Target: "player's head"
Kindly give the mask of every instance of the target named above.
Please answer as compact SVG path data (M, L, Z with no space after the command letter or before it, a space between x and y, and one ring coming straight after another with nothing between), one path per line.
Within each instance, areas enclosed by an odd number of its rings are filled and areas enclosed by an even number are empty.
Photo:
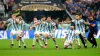
M37 21L37 17L35 15L33 18L33 21Z
M46 20L46 16L42 15L41 18L42 21L45 21Z
M52 19L51 18L51 16L47 16L47 20L49 23Z
M67 16L66 21L70 21L72 20L68 17Z
M74 26L70 26L70 29L73 30L74 30Z
M81 19L83 15L82 14L82 13L79 14L80 16Z
M79 20L81 18L80 13L78 13L75 15L75 19Z
M94 20L93 16L89 16L89 20L92 21Z
M20 19L21 21L22 17L21 15L16 16L19 18L17 19Z
M12 19L15 19L16 18L16 14L12 14Z

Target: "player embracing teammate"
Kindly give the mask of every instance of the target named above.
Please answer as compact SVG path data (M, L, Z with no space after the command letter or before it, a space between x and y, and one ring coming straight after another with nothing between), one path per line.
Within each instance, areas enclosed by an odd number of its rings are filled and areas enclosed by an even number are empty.
M26 48L26 44L25 44L23 36L24 36L24 31L25 23L21 16L19 14L16 18L16 14L12 14L12 18L8 19L6 23L8 23L8 27L11 26L12 28L11 27L10 37L11 43L10 47L12 48L14 45L14 43L13 38L15 34L16 36L16 38L19 43L18 46L20 49L21 45L19 44L23 43L24 44L24 48Z
M53 34L55 34L56 26L54 22L52 20L50 16L47 17L47 20L45 16L42 16L41 20L37 20L37 18L34 18L34 23L31 23L30 29L31 27L31 29L34 28L35 30L35 34L34 32L35 37L33 39L33 43L32 48L34 49L35 44L36 40L40 45L42 48L46 48L47 46L47 40L51 38L52 38L52 39L55 44L56 49L58 49L58 46L55 39L55 35ZM41 42L42 40L44 43L44 47Z

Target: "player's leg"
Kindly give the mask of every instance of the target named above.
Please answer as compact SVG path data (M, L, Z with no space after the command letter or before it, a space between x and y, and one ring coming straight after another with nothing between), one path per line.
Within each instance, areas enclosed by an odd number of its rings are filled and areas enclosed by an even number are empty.
M84 47L87 48L87 43L86 45L87 40L85 34L85 32L81 32L82 37L84 42Z
M38 43L38 32L35 32L34 34L32 46L32 49L34 49L34 47L37 40Z
M76 44L78 45L78 49L82 48L81 47L80 42L79 34L81 33L77 30L75 31L76 37Z
M32 48L33 50L36 42L36 37L34 35L33 39Z
M24 48L27 48L23 37L24 36L24 32L20 30L18 33L19 39L19 47L21 43L20 44L21 40L24 45Z
M21 36L20 38L21 32L19 31L20 30L16 31L16 39L18 42L18 47L21 48Z
M70 40L69 43L70 44L72 49L74 49L74 47L73 40Z
M69 43L67 39L64 43L64 49L67 49L69 45Z
M43 48L42 41L41 43L41 38L38 38L38 42L41 48ZM40 36L39 35L39 37L40 37Z
M18 43L19 44L18 47L21 48L21 39L18 37L19 38Z
M27 48L26 45L26 44L23 37L22 36L21 40L23 44L25 49Z
M47 42L47 38L44 38L43 42L44 40L44 48L47 48L48 43Z
M13 36L15 35L15 31L13 29L10 33L10 37L11 43L10 47L12 48L14 45Z
M95 46L94 40L95 40L93 36L93 32L89 32L88 39L88 41L92 44L92 48L96 47ZM97 46L97 43L96 44Z
M85 41L83 38L84 37L80 34L79 33L80 40L81 38L82 43L84 46L84 48L87 48Z
M89 32L88 36L88 40L92 45L93 43L91 39L93 36L91 32Z
M43 41L45 46L44 47L47 45L47 38L44 36L46 33L42 31L40 34L40 37L39 38Z
M42 34L42 39L41 39L45 45L45 39L46 39Z
M41 37L40 32L36 32L35 36L36 42L38 42L41 48L43 48L43 47L40 37Z
M76 44L78 45L78 49L82 48L81 47L80 43L80 39L77 35L76 40Z
M21 32L22 31L18 30L16 32L16 39L18 42L18 47L21 48L21 36L20 38L21 34Z
M47 41L50 37L48 32L44 32L43 34L44 38L44 48L47 48Z
M21 32L22 31L18 30L16 32L16 40L19 41L21 39L19 37L21 36Z
M97 43L96 38L98 31L94 31L93 36L93 43L95 46L95 48L98 48L98 44Z
M41 48L44 48L41 41L44 41L42 40L43 32L41 31L39 32L38 33L38 42Z
M57 50L58 48L58 47L55 37L54 33L52 33L50 34L54 43L56 47Z

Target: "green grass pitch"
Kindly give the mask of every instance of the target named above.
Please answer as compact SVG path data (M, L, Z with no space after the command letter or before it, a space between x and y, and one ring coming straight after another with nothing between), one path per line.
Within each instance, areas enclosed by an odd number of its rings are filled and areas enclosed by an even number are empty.
M82 48L81 49L77 49L77 47L75 43L74 49L63 49L63 40L61 39L57 39L58 47L59 45L59 50L57 50L56 51L55 46L52 40L52 39L49 39L48 42L48 47L46 49L42 48L41 49L38 43L36 43L35 48L33 51L31 47L32 47L32 40L25 40L27 47L27 49L24 49L22 44L20 49L19 47L18 49L18 43L15 39L14 42L14 47L12 48L10 48L10 40L0 40L0 56L52 56L50 55L55 56L100 56L100 39L97 39L98 47L99 48L91 48L91 44L88 42L87 41L88 48L86 49L84 48L82 44L81 43Z

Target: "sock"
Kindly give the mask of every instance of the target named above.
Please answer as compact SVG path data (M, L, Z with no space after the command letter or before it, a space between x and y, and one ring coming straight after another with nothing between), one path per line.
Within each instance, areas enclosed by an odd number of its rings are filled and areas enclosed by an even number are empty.
M24 45L25 47L26 45L23 38L21 39Z
M53 41L54 41L55 45L57 45L56 41L54 37L56 36L54 34L51 36Z
M21 46L20 43L21 40L19 40L19 46Z
M77 39L77 45L81 46L80 45L80 41L78 37L78 35L76 39Z
M45 38L45 44L47 44L47 38Z
M54 38L53 40L56 46L56 40Z
M43 46L40 40L41 39L38 39L40 47L41 46Z
M13 35L10 35L11 43L12 44L14 44L13 39Z
M33 44L31 45L35 45L36 39L34 36L33 40Z

